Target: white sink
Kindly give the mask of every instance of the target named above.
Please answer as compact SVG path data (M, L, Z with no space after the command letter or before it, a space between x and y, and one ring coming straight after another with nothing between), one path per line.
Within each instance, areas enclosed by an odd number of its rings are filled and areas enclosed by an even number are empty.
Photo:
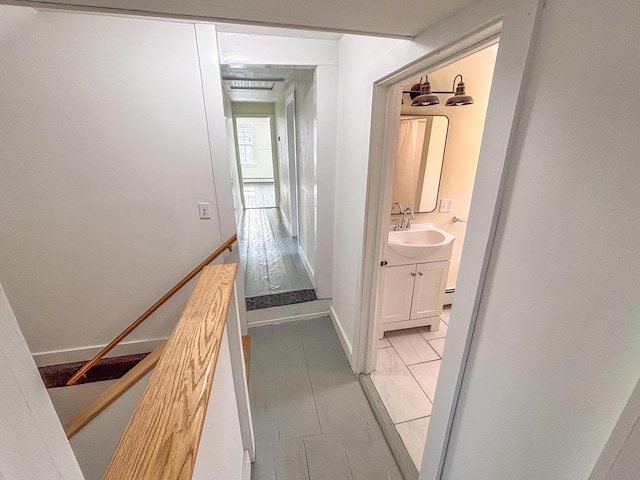
M450 260L454 241L456 237L443 230L436 227L432 223L412 225L411 230L390 231L388 239L387 258L389 265L397 265L413 263L423 263Z

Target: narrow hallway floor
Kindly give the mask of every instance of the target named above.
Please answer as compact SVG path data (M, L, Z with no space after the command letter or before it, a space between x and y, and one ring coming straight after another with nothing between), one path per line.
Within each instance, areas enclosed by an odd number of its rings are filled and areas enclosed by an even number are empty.
M287 292L313 289L313 285L306 272L299 255L297 242L289 234L281 218L279 209L275 208L267 209L248 209L244 211L239 231L239 242L241 263L245 274L245 293L247 298L252 297L279 294Z
M329 317L250 329L251 355L249 391L256 442L256 459L252 469L252 480L402 480L402 476L358 381L353 374Z
M276 207L275 194L275 187L273 182L266 183L251 183L245 182L243 186L245 202L245 208L249 209L252 208L272 208Z

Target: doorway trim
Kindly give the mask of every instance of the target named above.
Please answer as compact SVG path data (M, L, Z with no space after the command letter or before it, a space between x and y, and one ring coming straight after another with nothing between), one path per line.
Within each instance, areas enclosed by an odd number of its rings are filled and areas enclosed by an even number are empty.
M382 269L380 263L384 256L387 241L389 204L392 186L391 172L394 168L398 124L400 117L401 82L419 74L440 68L489 44L491 40L500 37L500 46L496 61L467 230L451 324L449 328L446 356L442 361L436 401L434 405L420 471L420 480L437 480L441 477L480 306L500 213L506 176L513 147L531 58L535 43L536 29L544 1L533 0L527 4L512 7L489 24L442 48L434 48L431 52L376 82L373 89L372 117L362 271L362 289L360 293L359 326L354 344L352 367L356 373L368 373L374 369L377 350L377 335L374 318L381 309Z
M298 197L297 166L296 125L296 119L295 89L285 98L285 121L286 143L285 147L287 152L288 166L288 176L290 199L290 237L296 237L297 243L299 221L298 220ZM290 104L293 112L290 119L289 113ZM291 129L288 121L291 120Z

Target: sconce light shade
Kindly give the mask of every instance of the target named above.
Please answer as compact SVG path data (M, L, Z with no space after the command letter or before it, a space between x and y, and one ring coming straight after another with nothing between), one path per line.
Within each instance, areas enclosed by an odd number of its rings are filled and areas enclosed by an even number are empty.
M426 76L425 82L419 85L420 94L414 98L413 97L412 106L425 106L436 105L440 103L439 99L436 95L431 93L431 85ZM413 90L415 86L411 88Z
M413 85L409 91L403 91L402 94L409 94L412 101L411 106L425 106L438 105L440 102L437 94L455 94L446 101L446 106L457 106L470 105L474 103L473 98L466 93L462 75L458 74L454 78L451 91L438 91L432 92L430 83L427 76L424 83L420 77L420 83ZM461 78L456 87L456 79Z
M402 92L405 93L409 93L411 100L415 99L415 98L421 94L421 83L416 83L418 84L414 84L408 92ZM421 78L420 81L422 80Z
M454 96L450 97L446 102L445 106L458 106L469 105L474 103L473 97L466 95L465 86L463 80L462 75L457 75L454 79L454 85L457 78L460 77L460 81L456 87Z

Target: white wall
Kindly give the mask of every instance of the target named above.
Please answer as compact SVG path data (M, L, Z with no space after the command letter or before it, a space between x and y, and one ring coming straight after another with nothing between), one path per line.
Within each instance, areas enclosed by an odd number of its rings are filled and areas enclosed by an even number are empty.
M333 265L332 261L334 252L334 220L336 213L336 205L340 210L340 214L345 215L349 206L336 201L335 192L336 175L340 174L340 167L336 162L338 99L337 101L339 69L337 65L318 65L316 69L317 134L318 138L317 180L316 258L315 279L316 293L319 299L331 298L333 291Z
M295 75L296 109L296 149L298 192L299 222L299 231L298 240L300 256L314 285L317 253L316 248L318 191L317 190L317 141L316 118L316 79L315 70L296 70Z
M637 289L640 266L633 250L640 230L633 218L638 216L637 188L640 172L634 160L640 147L636 133L638 92L631 84L638 75L639 5L629 0L603 11L594 0L579 5L569 2L547 2L513 156L515 167L511 171L477 326L448 449L443 479L547 478L586 479L637 381L640 363ZM350 168L344 179L337 177L336 198L349 198L358 219L364 200L368 124L364 126L350 122L354 115L368 123L370 84L410 62L474 30L515 6L518 2L483 2L425 33L375 61L377 68L367 71L367 55L362 47L374 41L345 37L341 42L341 96L354 95L352 104L341 109L338 121L338 166ZM351 310L349 298L358 293L362 237L342 233L347 224L337 215L333 306L348 334ZM593 75L594 68L605 73L625 95L612 95L599 102L566 100L567 86L577 86L576 96L588 97L593 88L580 80ZM505 82L510 72L500 45L498 59ZM456 313L454 304L450 336L455 334ZM360 98L354 89L359 82L364 88ZM514 38L514 24L504 24ZM349 70L343 67L345 61L355 66Z
M229 480L243 480L243 447L237 402L234 390L234 384L231 353L229 345L230 341L230 330L225 328L216 365L213 384L196 459L193 476L194 480L222 479Z
M0 285L0 365L0 453L0 479L29 480L36 478L58 479L62 480L83 479L82 474L31 356L5 293Z
M319 298L330 298L333 291L333 264L330 260L333 248L335 174L336 170L336 130L338 41L332 40L286 37L282 36L219 32L218 37L221 64L264 65L281 65L305 67L316 67L313 86L316 104L314 125L315 135L311 137L311 96L306 93L310 87L307 68L298 69L294 83L298 89L298 82L304 92L296 92L296 115L303 114L305 118L297 119L298 154L305 148L305 164L302 169L304 178L299 193L300 198L305 195L304 210L301 202L299 206L301 220L305 216L308 226L305 234L300 227L300 242L302 251L307 260ZM308 146L300 145L300 139L310 140L315 137L317 144L317 157L313 159L315 163L315 173L311 173L311 157ZM314 174L316 184L312 189L311 180ZM300 120L309 127L300 126ZM321 261L316 260L320 251ZM285 139L278 130L281 140ZM286 150L284 143L280 150Z
M243 212L243 205L242 196L240 188L240 174L236 155L235 138L233 120L232 103L228 97L224 96L223 102L224 108L227 151L229 162L229 167L231 178L231 186L235 219L236 224L240 222Z
M197 52L193 24L126 18L40 11L25 18L22 9L2 6L3 23L14 17L20 28L4 29L0 54L0 101L3 106L0 116L0 168L0 276L31 349L36 354L53 350L79 349L108 342L222 242ZM169 335L190 290L189 286L128 339L145 340ZM212 220L199 220L196 205L201 201L211 202Z
M385 64L378 73L377 64L381 56L405 41L346 35L340 41L338 102L335 191L333 278L332 314L347 345L353 345L358 327L358 308L357 301L362 285L362 270L363 238L369 150L369 135L371 124L371 103L373 82L383 75Z
M100 480L106 469L128 423L132 416L153 372L152 370L125 392L74 436L70 440L74 452L82 470L85 480ZM84 385L69 387L60 387L74 389ZM76 409L76 414L81 410Z
M638 190L640 175L637 160L640 142L637 132L639 93L634 83L640 72L639 41L640 4L633 0L617 2L615 7L604 9L595 1L546 3L515 145L487 280L446 461L444 478L586 479L637 382L640 369L640 330L637 286L640 282L640 259L635 248L640 237ZM593 91L588 82L576 81L593 75L594 68L622 94L608 95L600 101L567 101L567 84L577 98L587 98ZM451 324L456 324L455 304Z
M291 195L292 195L289 176L290 172L287 129L285 106L285 98L280 98L274 103L275 113L275 124L277 141L278 163L278 179L280 187L279 207L282 216L287 224L287 228L291 231L292 214L291 207Z
M225 32L221 31L218 35L220 58L220 63L225 64L252 65L279 65L300 66L335 65L337 61L338 47L338 41L334 40L301 38L278 36L274 33L277 29L271 29L268 35Z

